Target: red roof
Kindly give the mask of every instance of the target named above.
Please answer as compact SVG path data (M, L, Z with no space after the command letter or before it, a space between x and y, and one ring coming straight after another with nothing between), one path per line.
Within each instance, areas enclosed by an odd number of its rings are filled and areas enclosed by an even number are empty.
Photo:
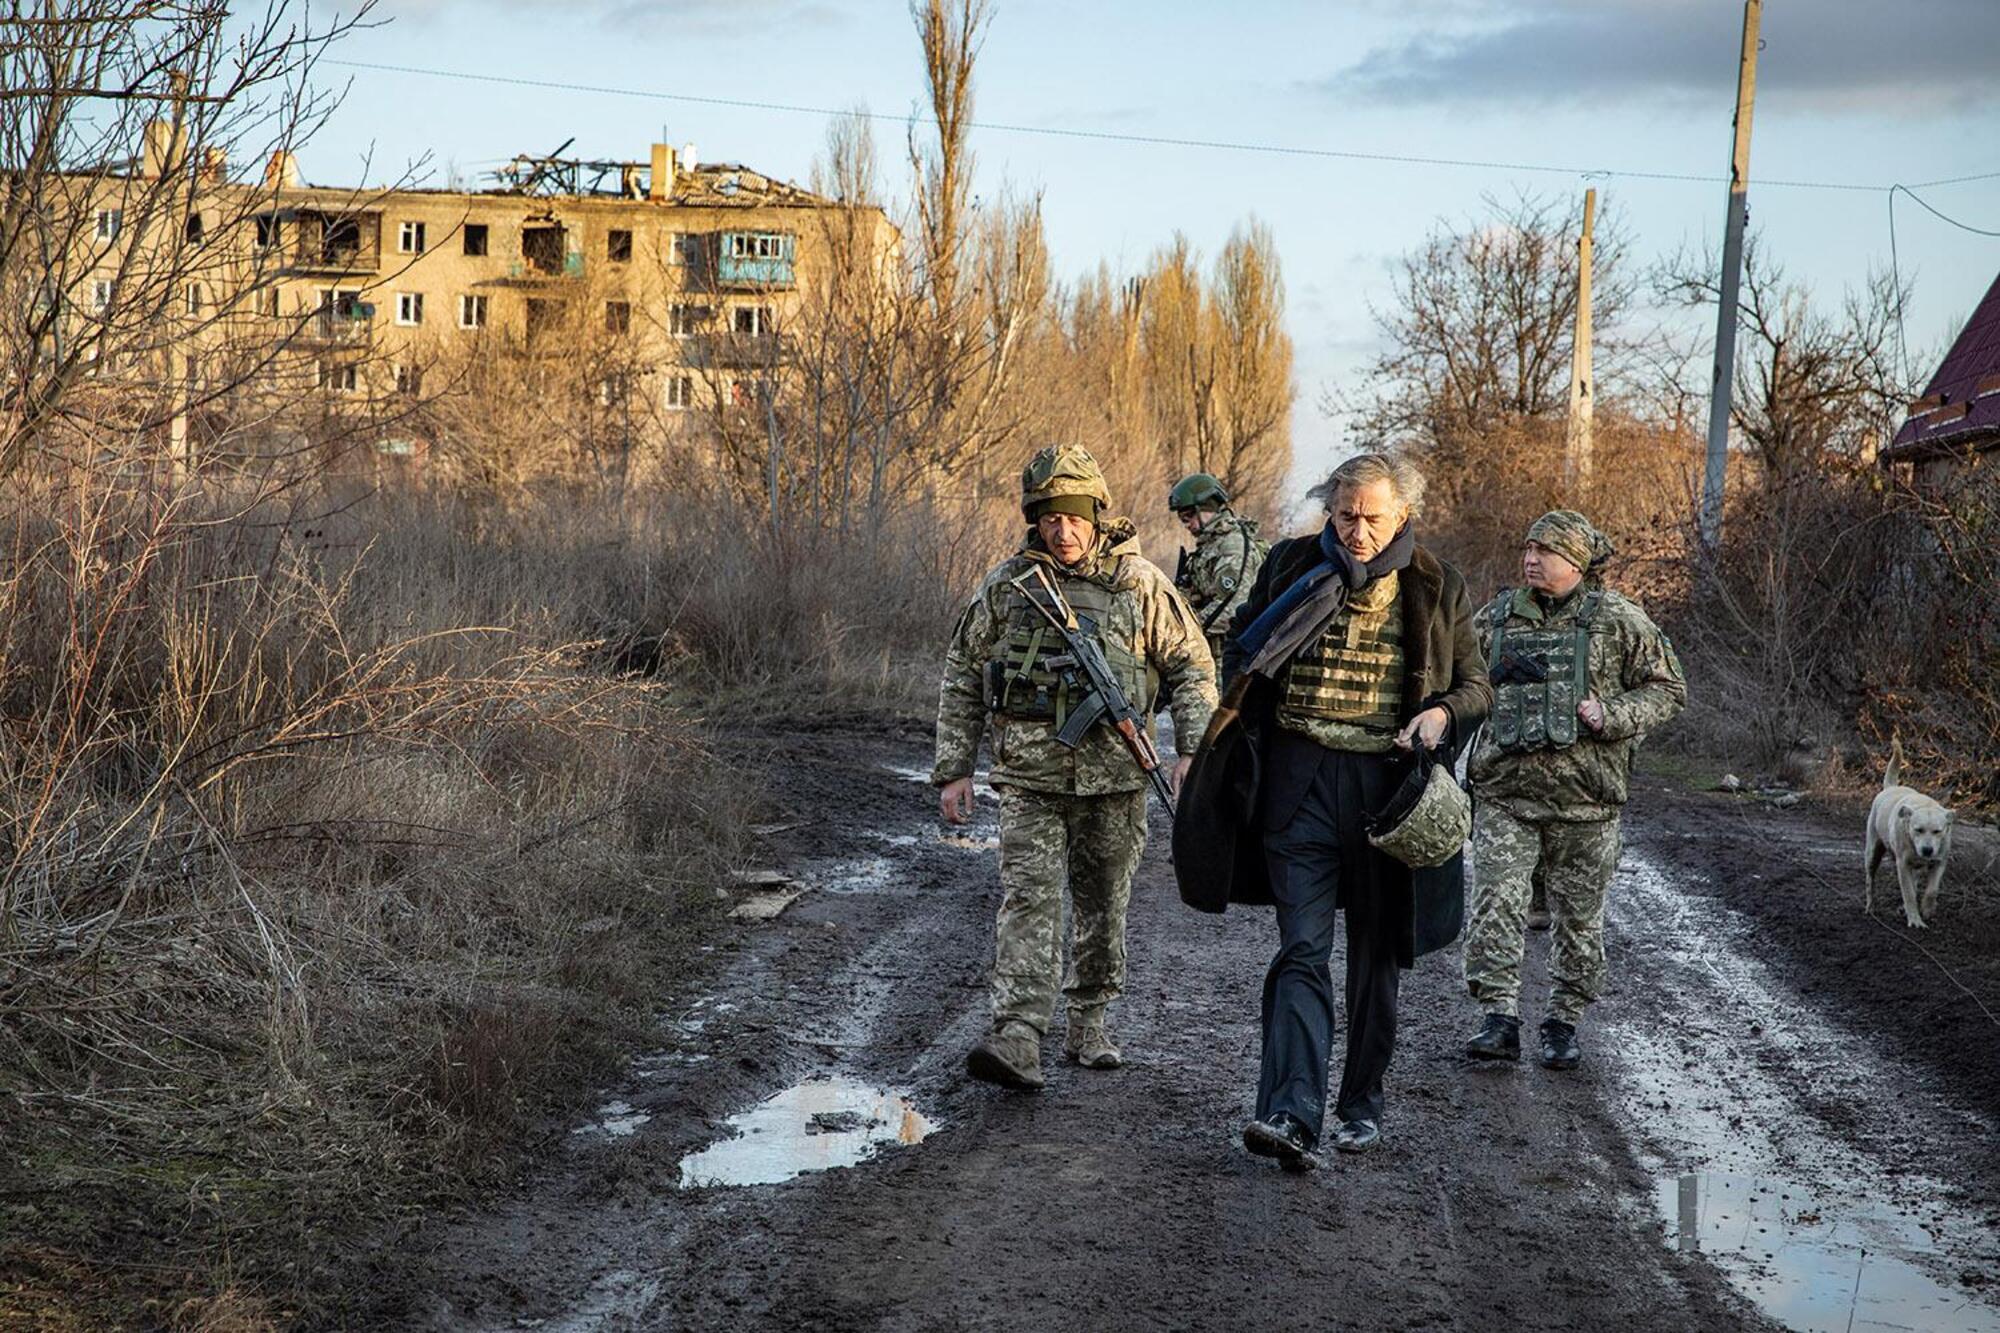
M2000 445L2000 276L1996 278L1929 381L1923 396L1910 404L1908 416L1886 453L1908 455L1963 446L1985 449Z

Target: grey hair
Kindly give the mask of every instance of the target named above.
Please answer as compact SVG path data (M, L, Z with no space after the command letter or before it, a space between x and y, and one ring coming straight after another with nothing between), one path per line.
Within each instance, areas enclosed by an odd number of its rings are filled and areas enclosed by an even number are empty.
M1330 509L1339 492L1387 481L1399 502L1408 506L1412 516L1421 511L1426 482L1420 470L1406 458L1395 454L1370 452L1358 454L1341 463L1321 482L1308 492L1309 497L1317 500Z

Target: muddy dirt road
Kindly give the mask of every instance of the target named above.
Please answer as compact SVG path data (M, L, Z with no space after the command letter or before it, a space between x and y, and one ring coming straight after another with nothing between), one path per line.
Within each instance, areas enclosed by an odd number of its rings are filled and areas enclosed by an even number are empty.
M784 752L767 827L766 907L803 888L772 920L744 922L716 945L700 989L668 997L659 1042L554 1159L491 1212L438 1229L391 1261L399 1325L437 1329L966 1328L2000 1328L2000 1151L1995 1134L2000 994L1990 865L1984 916L1968 908L1981 871L1969 867L1959 936L1946 920L1917 948L1859 913L1853 848L1828 818L1647 786L1634 806L1611 930L1615 991L1592 1013L1583 1068L1471 1067L1457 1053L1475 1018L1450 952L1408 973L1382 1149L1292 1178L1239 1147L1257 1070L1256 999L1273 932L1266 912L1194 915L1176 900L1158 825L1133 897L1129 994L1114 1015L1129 1066L1101 1074L1052 1063L1049 1089L1026 1097L966 1083L960 1060L984 1025L996 881L990 792L970 836L945 836L936 824L921 733L877 730L739 739L747 763ZM1540 996L1545 936L1531 942L1530 995Z

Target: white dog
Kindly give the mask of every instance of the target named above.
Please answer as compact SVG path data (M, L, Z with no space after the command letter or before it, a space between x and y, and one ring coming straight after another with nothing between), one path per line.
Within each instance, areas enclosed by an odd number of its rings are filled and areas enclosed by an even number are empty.
M1880 791L1871 804L1866 831L1864 910L1872 913L1874 876L1884 857L1893 857L1907 923L1914 928L1923 928L1934 911L1939 887L1949 858L1954 813L1934 799L1900 783L1903 758L1899 738L1892 738L1892 750Z

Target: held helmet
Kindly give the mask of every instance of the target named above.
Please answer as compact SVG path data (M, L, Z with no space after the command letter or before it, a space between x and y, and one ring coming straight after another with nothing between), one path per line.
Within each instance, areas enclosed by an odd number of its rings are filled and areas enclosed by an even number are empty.
M1418 748L1416 762L1383 810L1368 819L1368 841L1375 847L1414 869L1441 866L1462 850L1472 825L1472 800L1457 781L1448 764L1439 761L1431 751Z
M1191 509L1210 507L1219 508L1228 505L1229 497L1225 489L1217 478L1205 472L1197 472L1184 477L1172 487L1167 508L1177 513Z
M1074 514L1096 522L1101 512L1110 507L1110 496L1100 467L1090 453L1079 446L1064 444L1046 447L1036 453L1022 471L1022 511L1031 525L1045 512L1062 512Z

